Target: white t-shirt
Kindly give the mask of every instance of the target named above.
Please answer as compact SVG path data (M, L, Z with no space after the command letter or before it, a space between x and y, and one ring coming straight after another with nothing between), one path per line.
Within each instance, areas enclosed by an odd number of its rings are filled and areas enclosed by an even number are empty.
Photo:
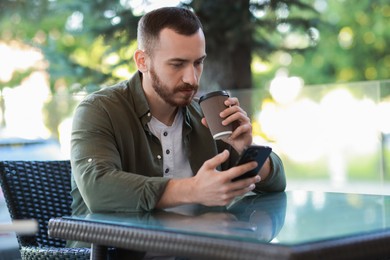
M171 126L167 126L154 117L152 117L151 121L147 124L150 130L160 141L162 146L163 156L163 171L164 177L173 178L179 178L192 177L193 175L188 158L183 147L182 133L183 123L183 112L179 109Z

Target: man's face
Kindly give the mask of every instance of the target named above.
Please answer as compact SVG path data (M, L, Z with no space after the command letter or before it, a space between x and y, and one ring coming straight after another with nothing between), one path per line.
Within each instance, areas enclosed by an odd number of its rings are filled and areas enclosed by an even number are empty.
M186 36L180 35L169 29L163 29L160 34L160 39L151 56L149 66L147 77L144 77L145 81L150 85L158 96L167 103L173 106L184 106L189 104L199 88L199 83L203 68L203 62L206 56L205 49L205 41L203 33L201 30L190 36Z

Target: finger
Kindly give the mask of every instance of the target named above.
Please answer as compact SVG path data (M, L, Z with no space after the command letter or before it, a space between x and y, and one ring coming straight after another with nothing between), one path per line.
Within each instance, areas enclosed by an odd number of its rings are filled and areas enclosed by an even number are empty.
M205 127L209 128L209 127L205 118L203 118L202 117L201 122Z
M213 170L217 168L220 165L226 161L229 157L229 152L228 150L224 150L223 152L218 154L212 158L206 161L205 162L203 165L206 169Z
M247 133L251 133L252 131L252 125L250 123L246 123L246 124L239 125L235 128L233 132L230 136L231 139L233 139L243 134Z
M220 113L220 115L222 118L226 118L230 116L235 114L239 114L243 116L243 117L247 117L247 112L240 107L238 106L232 106L227 108Z
M238 98L234 97L232 97L228 98L227 100L225 100L224 104L229 107L230 106L239 106L239 102Z
M247 116L245 111L239 111L232 113L226 116L222 122L223 125L227 125L236 121L239 125L247 123L250 123L250 120L248 116Z
M235 198L236 197L241 196L249 192L254 190L256 186L254 183L250 183L252 184L242 187L243 188L232 189L232 191L227 194L226 197L227 199L231 199L231 200Z
M256 161L252 161L238 166L233 167L226 171L226 176L231 180L235 178L240 176L245 173L256 168L257 167L257 163ZM244 180L248 182L247 185L250 185L251 181L249 180L252 178L249 178Z
M232 192L236 192L236 191L240 192L244 191L244 193L252 190L255 189L257 183L261 181L261 177L258 175L256 175L256 176L240 180L233 182L231 182L231 186L230 188Z

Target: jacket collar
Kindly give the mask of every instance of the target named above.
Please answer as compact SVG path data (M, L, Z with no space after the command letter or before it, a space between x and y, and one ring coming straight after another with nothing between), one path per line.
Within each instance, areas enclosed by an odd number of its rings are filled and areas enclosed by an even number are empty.
M128 98L132 100L134 105L134 109L137 115L145 129L148 129L147 126L151 119L152 118L149 105L144 92L142 85L142 75L139 71L133 75L130 79L128 83L129 91L130 94ZM189 133L192 129L191 124L191 119L188 107L184 107L180 110L183 114L184 122L183 127L184 133L183 131L183 136ZM191 101L194 102L196 101Z

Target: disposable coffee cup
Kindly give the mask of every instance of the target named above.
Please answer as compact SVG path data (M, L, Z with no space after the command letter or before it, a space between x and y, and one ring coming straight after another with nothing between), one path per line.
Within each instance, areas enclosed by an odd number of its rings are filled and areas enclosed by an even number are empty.
M222 138L230 136L232 133L233 128L231 124L225 126L221 124L223 120L219 114L228 107L223 103L229 96L228 92L223 90L219 90L221 91L216 91L208 93L200 97L199 102L200 105L212 135L215 140L222 139Z

